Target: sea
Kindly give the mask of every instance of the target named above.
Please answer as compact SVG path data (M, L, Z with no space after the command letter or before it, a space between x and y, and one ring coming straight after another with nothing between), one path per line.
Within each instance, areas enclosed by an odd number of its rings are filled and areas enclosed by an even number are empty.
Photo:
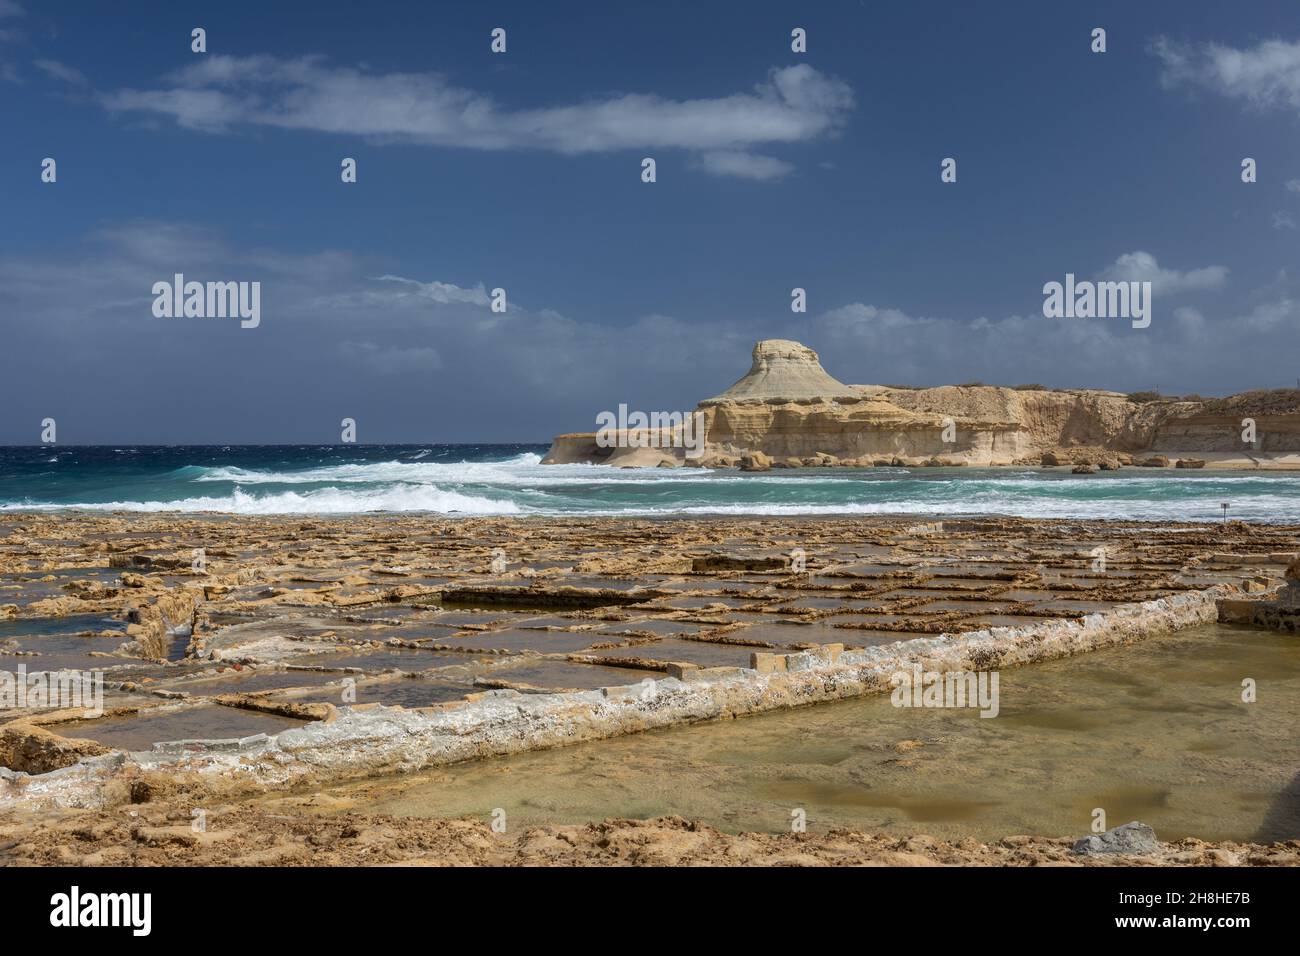
M507 444L343 445L265 446L68 446L0 447L0 510L59 510L336 515L375 512L421 512L453 516L525 515L656 516L687 515L848 515L871 514L974 515L1177 521L1223 520L1238 520L1273 523L1300 522L1300 474L1132 468L1077 477L1065 469L1005 468L803 468L749 474L727 469L668 468L626 469L591 464L541 465L547 445Z

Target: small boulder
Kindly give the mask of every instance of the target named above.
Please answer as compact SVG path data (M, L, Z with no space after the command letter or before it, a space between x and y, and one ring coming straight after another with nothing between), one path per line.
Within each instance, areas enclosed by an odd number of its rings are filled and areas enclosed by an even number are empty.
M1170 460L1165 455L1154 455L1146 458L1137 463L1141 467L1152 467L1167 468L1170 464Z
M1205 460L1189 458L1179 458L1176 463L1176 468L1195 469L1205 468L1206 464Z
M1085 462L1074 466L1071 470L1071 474L1088 475L1095 474L1098 470L1096 466Z
M1048 452L1044 453L1041 457L1041 465L1045 467L1053 467L1068 464L1068 460L1054 452Z
M1162 849L1153 827L1134 821L1111 829L1100 835L1093 835L1078 841L1072 846L1072 852L1080 854L1115 854L1148 855L1159 854Z
M769 471L772 465L771 459L766 455L760 451L746 452L740 459L740 470L748 472L756 472Z

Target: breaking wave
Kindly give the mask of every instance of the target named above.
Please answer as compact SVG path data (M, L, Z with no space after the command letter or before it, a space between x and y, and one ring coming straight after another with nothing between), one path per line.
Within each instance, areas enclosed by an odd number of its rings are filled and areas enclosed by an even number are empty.
M593 464L542 465L541 446L224 446L114 449L62 448L51 459L49 449L0 449L0 510L53 510L219 512L242 514L330 514L423 512L462 516L519 515L661 516L686 515L818 516L887 514L946 515L998 514L1048 518L1095 518L1199 521L1220 519L1226 501L1229 519L1300 523L1300 474L1130 469L1086 477L1034 469L793 469L754 474L704 469L625 469Z
M186 498L172 500L134 501L128 500L74 504L14 503L0 505L3 510L45 510L68 509L103 511L157 512L220 512L238 514L344 514L374 512L434 512L469 515L506 515L519 513L519 507L511 502L461 494L428 486L409 486L370 490L323 488L301 493L290 491L267 494L250 494L237 487L230 495Z

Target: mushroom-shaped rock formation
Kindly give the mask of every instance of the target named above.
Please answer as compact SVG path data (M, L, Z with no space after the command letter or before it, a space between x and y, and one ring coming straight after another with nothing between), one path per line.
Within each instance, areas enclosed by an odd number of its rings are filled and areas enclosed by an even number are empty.
M854 389L836 380L822 368L817 353L803 344L790 340L770 339L757 342L753 349L751 370L722 394L701 402L702 406L719 403L750 400L769 401L831 398L858 398L858 393Z

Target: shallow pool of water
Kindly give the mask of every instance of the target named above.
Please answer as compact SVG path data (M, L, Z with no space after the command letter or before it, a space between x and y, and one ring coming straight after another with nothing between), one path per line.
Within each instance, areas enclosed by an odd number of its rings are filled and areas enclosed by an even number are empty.
M66 737L95 740L110 747L131 751L148 751L155 742L201 739L237 739L261 733L272 734L304 725L304 721L273 714L217 705L202 705L174 710L145 711L137 715L111 717L54 725L52 729Z
M1056 836L1087 834L1095 807L1104 808L1109 826L1140 818L1165 838L1281 840L1300 837L1300 639L1280 633L1210 625L1120 648L1000 673L1000 716L982 720L975 711L894 708L888 697L873 697L740 719L653 732L571 747L470 763L334 793L358 796L366 810L412 816L486 816L500 806L513 825L679 814L731 831L788 829L793 809L803 808L812 830L844 825L868 830L988 840L1021 833ZM1245 677L1259 685L1255 704L1240 700Z

